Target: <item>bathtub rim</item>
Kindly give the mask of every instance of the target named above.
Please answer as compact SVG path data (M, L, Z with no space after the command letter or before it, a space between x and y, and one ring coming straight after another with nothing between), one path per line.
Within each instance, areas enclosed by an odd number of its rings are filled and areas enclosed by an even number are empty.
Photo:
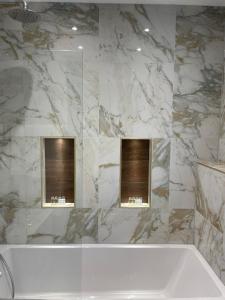
M213 270L209 264L200 252L195 245L189 244L50 244L0 244L0 253L4 253L6 251L10 249L14 248L24 249L22 248L31 249L33 248L38 249L89 249L94 248L98 249L105 248L130 248L139 249L143 248L148 249L182 249L191 251L201 263L205 270L209 275L212 279L216 286L219 290L222 296L216 297L194 297L194 299L225 299L225 286L220 279ZM190 298L166 298L169 299L183 299L181 300L190 299Z

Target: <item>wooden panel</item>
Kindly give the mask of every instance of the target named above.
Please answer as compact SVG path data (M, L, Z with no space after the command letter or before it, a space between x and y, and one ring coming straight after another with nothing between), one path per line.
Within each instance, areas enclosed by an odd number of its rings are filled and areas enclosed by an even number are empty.
M122 188L122 202L127 203L129 199L129 197L142 197L144 203L148 203L148 182L142 182L144 183L139 182L141 183L123 183Z
M144 160L149 160L149 146L150 140L132 139L123 139L122 142L122 161L131 160L139 160L137 161Z
M45 183L46 201L47 203L51 202L51 197L56 197L65 196L66 202L70 203L74 202L75 189L74 185L75 179L75 167L74 165L75 161L74 154L75 153L74 146L74 139L64 138L45 138L44 141L45 153L44 157L45 161Z
M125 182L148 182L148 178L149 166L148 168L149 161L147 160L135 160L131 161L123 161L122 168L122 178L124 178Z
M129 197L142 197L142 201L145 203L148 203L149 193L149 169L150 147L150 140L134 139L123 139L121 142L121 202L125 203L128 202Z

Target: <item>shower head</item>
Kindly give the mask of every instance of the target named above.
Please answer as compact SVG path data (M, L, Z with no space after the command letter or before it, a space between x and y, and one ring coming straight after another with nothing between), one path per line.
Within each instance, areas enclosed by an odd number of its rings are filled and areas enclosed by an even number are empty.
M27 2L27 0L23 0L23 6L22 8L14 9L10 11L9 12L9 16L13 19L19 21L23 23L33 23L38 21L39 19L39 15L35 12L31 11L33 10L28 9Z

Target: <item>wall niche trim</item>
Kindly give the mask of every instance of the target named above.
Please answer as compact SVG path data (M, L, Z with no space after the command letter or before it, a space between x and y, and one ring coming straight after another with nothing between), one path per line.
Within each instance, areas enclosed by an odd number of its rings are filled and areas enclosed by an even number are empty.
M137 139L125 138L121 139L120 168L120 207L149 207L151 198L151 173L152 151L152 139Z
M75 207L75 185L76 163L75 165L76 157L76 141L74 137L42 137L41 140L42 169L42 207Z

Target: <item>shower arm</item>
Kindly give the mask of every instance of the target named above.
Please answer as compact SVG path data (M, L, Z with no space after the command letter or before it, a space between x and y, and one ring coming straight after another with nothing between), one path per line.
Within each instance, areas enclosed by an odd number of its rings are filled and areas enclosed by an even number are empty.
M27 0L23 0L23 6L24 10L27 10L28 9L28 5Z

